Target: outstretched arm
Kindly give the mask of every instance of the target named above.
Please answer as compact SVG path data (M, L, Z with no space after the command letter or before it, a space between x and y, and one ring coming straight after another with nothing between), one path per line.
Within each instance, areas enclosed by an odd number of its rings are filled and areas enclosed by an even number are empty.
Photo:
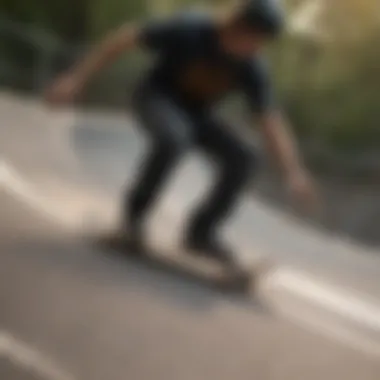
M91 49L81 60L65 73L58 78L47 90L46 94L46 98L48 102L53 104L68 103L72 101L77 97L84 87L95 75L118 59L122 54L131 50L139 45L140 35L140 29L134 26L129 25L125 25L111 33L102 41Z
M248 97L256 121L259 120L260 131L268 151L274 158L281 170L292 194L294 196L306 206L308 206L316 201L316 197L313 184L306 168L304 165L291 129L284 117L275 104L270 78L266 68L262 61L254 60L250 65L245 68L243 79L243 87Z
M189 35L188 31L191 30L191 23L184 18L180 17L175 17L153 22L149 22L142 26L125 25L110 34L102 41L91 49L84 58L75 65L66 73L57 80L47 91L47 100L52 103L64 103L72 101L82 90L85 85L99 72L111 64L123 54L139 46L144 47L157 52L166 52L177 49Z
M304 165L291 129L279 111L272 111L262 114L259 118L260 128L262 136L268 150L275 159L283 173L291 194L296 200L300 202L302 206L309 209L315 207L317 202L317 198L313 182L310 177L308 171Z
M260 130L267 148L270 153L275 159L283 173L287 178L293 173L303 171L304 167L300 156L296 142L290 127L281 113L277 111L272 111L259 116Z
M131 25L125 25L110 34L102 41L98 44L94 46L84 58L84 59L74 66L70 72L77 78L77 80L84 84L90 80L95 75L103 69L109 66L123 54L138 46L139 38L139 28Z

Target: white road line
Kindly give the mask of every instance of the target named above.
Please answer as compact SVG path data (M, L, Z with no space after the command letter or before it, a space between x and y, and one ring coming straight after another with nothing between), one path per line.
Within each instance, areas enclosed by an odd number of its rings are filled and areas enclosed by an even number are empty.
M0 161L0 186L14 195L29 207L55 223L58 223L67 227L73 227L73 218L70 218L52 204L38 194L29 183L24 180L12 167L4 161Z
M309 331L315 332L340 343L345 346L352 348L373 357L380 358L380 344L375 341L365 338L358 332L355 332L353 329L347 328L337 323L326 323L326 321L321 318L317 317L311 313L305 313L304 310L291 310L283 308L277 311L291 322L296 323Z
M48 357L37 350L36 348L32 347L4 331L0 331L0 358L2 357L7 359L23 369L28 371L32 374L40 376L45 380L76 380L73 376L62 369Z
M347 294L331 286L320 283L301 273L285 268L279 268L267 278L266 283L269 287L287 291L290 294L296 295L308 301L312 304L316 304L324 310L328 310L346 320L350 319L355 321L363 327L372 332L380 332L380 309L375 306L349 294ZM73 224L73 218L69 218L63 212L62 208L58 208L41 197L29 183L28 183L5 161L0 161L0 184L11 193L36 211L47 217L51 220L60 224L66 227L75 228ZM298 320L298 323L331 338L342 341L342 336L345 336L345 340L351 347L362 351L363 346L372 347L365 338L351 334L347 334L344 330L339 331L339 336L332 326L327 326L321 321L310 323L306 323L307 321L300 322L300 317L293 316L293 320ZM379 353L377 344L375 349L371 351L374 353Z
M323 307L329 309L335 313L367 327L380 335L380 307L366 302L359 298L345 292L318 282L300 273L289 269L283 268L276 271L271 275L270 282L272 287L280 287L305 299L309 299Z

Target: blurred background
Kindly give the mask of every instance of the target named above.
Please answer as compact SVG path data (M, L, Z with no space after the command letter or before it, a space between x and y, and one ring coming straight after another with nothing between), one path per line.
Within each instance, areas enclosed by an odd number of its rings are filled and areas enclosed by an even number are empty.
M102 247L90 240L87 233L108 222L109 214L119 210L120 193L136 169L144 144L129 110L131 90L153 60L141 51L124 57L92 82L78 108L52 109L41 100L45 86L108 32L126 21L166 15L188 8L226 10L236 1L140 0L0 0L0 380L188 380L339 380L380 380L380 127L380 0L285 0L288 17L288 31L268 51L277 94L294 127L306 160L320 184L325 209L317 218L294 217L279 177L265 158L261 172L226 231L229 239L248 257L269 259L276 264L262 275L258 264L250 297L214 291L195 273L152 266L131 258L108 255ZM164 197L149 227L157 241L176 238L184 220L184 212L200 195L211 176L209 167L195 157ZM234 93L220 106L220 111L241 133L249 133L254 144L261 144L251 125L251 119L242 99Z
M320 227L374 245L380 245L380 130L378 123L380 116L379 97L380 69L380 4L377 0L285 0L289 15L288 33L269 50L278 95L294 126L309 164L318 177L326 203L325 211L317 222ZM68 0L64 2L1 0L0 11L0 83L2 87L39 96L47 82L81 55L85 49L115 27L126 21L161 15L188 8L228 8L232 3L219 0L197 2L185 0L155 0L143 1L121 0ZM149 59L139 53L121 60L96 80L88 90L83 105L87 107L127 109L130 92L143 70L149 63ZM263 171L260 179L252 186L258 194L279 207L286 207L283 189L277 184L277 177L269 171ZM222 108L236 124L243 125L247 121L243 103L238 96L231 96Z

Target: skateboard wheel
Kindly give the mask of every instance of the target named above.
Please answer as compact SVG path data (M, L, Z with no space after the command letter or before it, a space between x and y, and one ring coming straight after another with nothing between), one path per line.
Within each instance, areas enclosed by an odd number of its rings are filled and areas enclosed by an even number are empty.
M229 273L227 277L222 283L222 287L224 290L242 292L246 292L250 290L253 278L252 277L252 273L245 271L237 271L233 273Z

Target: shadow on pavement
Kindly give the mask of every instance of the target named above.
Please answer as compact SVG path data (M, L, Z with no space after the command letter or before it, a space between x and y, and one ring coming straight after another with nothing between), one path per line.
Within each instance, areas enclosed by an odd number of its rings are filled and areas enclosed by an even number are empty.
M156 261L144 260L134 257L121 257L116 255L108 254L106 250L94 248L93 244L85 239L74 239L61 236L54 239L42 238L29 238L29 240L18 240L7 246L7 250L14 252L24 260L24 255L30 263L42 265L52 276L55 272L76 280L109 287L117 287L127 292L149 292L149 296L156 300L170 303L172 307L184 309L191 312L204 313L210 311L221 302L227 301L256 314L261 314L267 318L275 316L269 306L260 297L223 292L215 289L207 279L190 271L176 269Z

